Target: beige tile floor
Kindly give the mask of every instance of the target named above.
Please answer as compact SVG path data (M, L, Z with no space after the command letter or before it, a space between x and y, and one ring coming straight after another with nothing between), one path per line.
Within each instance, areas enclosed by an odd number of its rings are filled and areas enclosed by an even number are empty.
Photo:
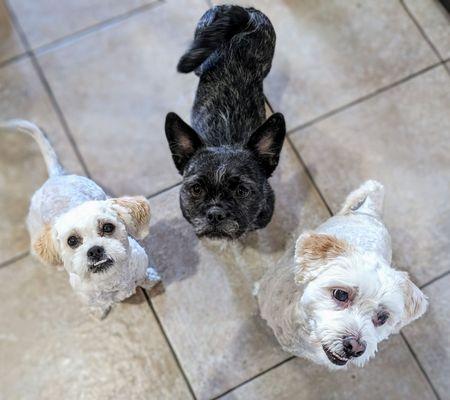
M0 399L206 399L220 397L230 399L449 399L450 352L449 273L450 201L450 19L435 0L270 0L252 2L271 17L279 38L273 69L265 85L271 107L286 114L289 134L279 166L272 180L278 198L272 224L238 243L221 246L198 241L178 209L178 177L169 155L163 131L164 114L171 109L188 118L197 80L195 76L175 74L175 64L191 38L196 21L211 2L204 0L127 0L65 1L0 0L0 118L21 117L32 119L45 127L62 161L69 170L91 176L114 195L142 193L149 197L153 211L151 235L143 242L164 278L165 292L154 297L142 292L115 308L105 321L96 321L86 314L70 289L64 272L45 268L28 255L28 239L24 223L30 195L46 177L43 162L35 144L25 137L0 135ZM285 252L300 231L313 227L336 210L346 193L366 178L377 178L387 186L386 221L392 233L396 265L408 271L430 298L429 314L381 346L378 356L364 369L332 373L283 353L260 318L251 292L254 281Z

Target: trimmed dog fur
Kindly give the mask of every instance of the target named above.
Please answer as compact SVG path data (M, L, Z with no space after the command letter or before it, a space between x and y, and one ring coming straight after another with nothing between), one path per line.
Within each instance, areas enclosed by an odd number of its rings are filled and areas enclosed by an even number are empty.
M313 232L305 232L296 240L295 255L291 253L275 267L266 273L258 286L257 293L261 314L273 331L283 349L297 356L304 357L333 369L344 368L351 363L362 367L377 351L378 343L419 317L427 310L427 298L409 278L407 273L395 270L391 265L391 243L390 236L381 218L384 190L382 185L374 181L368 181L350 194L340 212L326 221Z
M198 23L193 44L179 62L178 70L183 73L194 71L200 79L191 116L192 128L174 113L167 114L165 129L175 166L183 177L183 183L180 192L180 204L183 215L193 226L198 236L234 239L249 231L265 227L271 221L274 205L274 194L268 180L277 166L285 135L285 125L283 116L277 112L266 120L263 81L270 71L275 45L275 32L268 18L262 13L252 8L225 5L215 7L206 12Z
M53 149L42 131L31 122L20 120L13 120L0 124L0 131L23 132L33 137L38 144L45 160L49 176L48 180L36 191L31 200L27 221L31 242L32 253L44 264L56 266L63 265L68 274L72 288L97 316L104 317L114 303L121 301L135 293L137 285L150 288L160 281L155 269L148 267L148 258L144 250L133 238L142 239L148 235L149 228L150 212L148 201L142 196L114 198L108 198L102 189L90 179L80 176L66 174L61 166Z

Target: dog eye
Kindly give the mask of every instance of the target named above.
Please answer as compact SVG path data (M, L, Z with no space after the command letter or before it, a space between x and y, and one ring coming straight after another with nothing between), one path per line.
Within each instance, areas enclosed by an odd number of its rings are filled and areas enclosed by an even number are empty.
M345 291L341 289L334 289L332 293L333 297L340 302L347 302L349 298L348 292Z
M250 192L248 188L247 188L243 185L239 185L236 190L237 195L242 198L244 198L248 196L249 192Z
M67 240L67 244L72 248L77 247L80 241L78 237L71 235Z
M381 326L388 320L389 316L390 315L386 312L378 312L374 318L373 317L373 322L376 327Z
M114 232L115 228L115 226L111 223L105 223L102 227L102 232L110 234Z
M195 184L190 187L190 192L193 196L197 197L201 195L203 190L200 184Z

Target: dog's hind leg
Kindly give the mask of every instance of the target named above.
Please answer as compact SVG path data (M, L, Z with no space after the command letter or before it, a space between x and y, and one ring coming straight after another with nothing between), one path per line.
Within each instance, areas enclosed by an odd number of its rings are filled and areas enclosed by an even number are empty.
M356 212L368 214L378 218L382 217L382 213L384 198L384 188L382 184L374 180L368 180L355 190L348 195L341 209L338 214L343 215Z

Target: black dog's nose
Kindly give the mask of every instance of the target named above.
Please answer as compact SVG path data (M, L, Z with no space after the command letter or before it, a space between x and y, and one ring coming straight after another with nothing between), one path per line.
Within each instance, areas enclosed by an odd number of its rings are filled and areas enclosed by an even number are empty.
M213 207L208 210L207 214L207 218L210 223L214 223L215 224L219 223L225 219L226 215L224 210L218 207Z
M102 259L104 255L104 248L100 246L93 246L88 250L87 255L89 259L95 262L96 261L98 261Z
M362 355L365 351L366 349L366 344L365 342L354 337L348 336L350 337L345 337L343 340L343 344L344 352L347 357L358 357Z

